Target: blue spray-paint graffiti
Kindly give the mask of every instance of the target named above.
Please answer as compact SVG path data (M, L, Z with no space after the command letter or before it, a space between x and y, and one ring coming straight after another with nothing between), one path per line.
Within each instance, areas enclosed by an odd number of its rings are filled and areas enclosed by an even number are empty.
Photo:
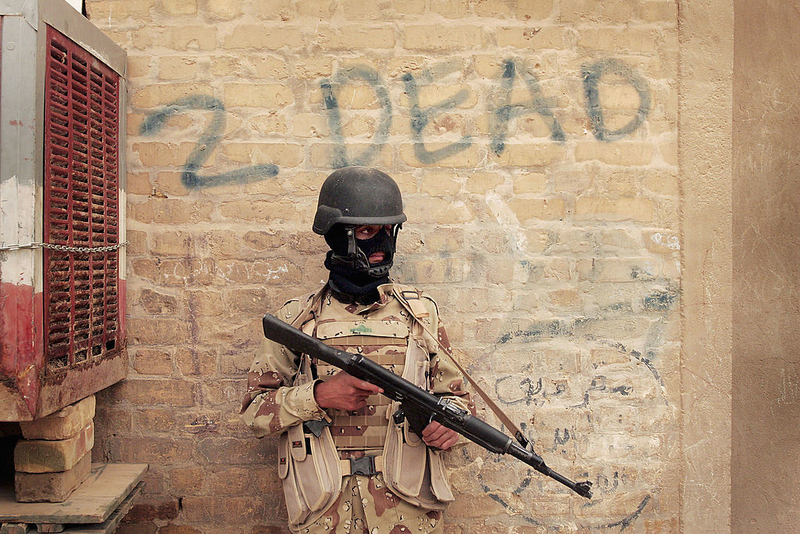
M331 79L324 80L319 84L322 90L325 107L328 112L328 122L335 145L331 166L337 168L353 165L359 165L368 166L373 162L388 138L392 120L392 106L389 94L379 75L375 70L368 67L351 67L340 71ZM372 143L357 156L349 157L342 127L341 115L339 110L338 95L341 87L359 78L370 85L374 92L381 108L380 120Z
M469 92L463 90L437 104L424 109L419 106L419 82L411 73L407 73L402 76L411 104L411 127L413 134L415 155L421 163L432 164L454 155L466 149L472 144L472 140L469 136L465 136L459 141L433 151L427 150L424 139L423 131L433 118L445 111L453 108L466 101Z
M616 59L607 59L582 67L582 74L585 95L587 103L587 111L595 137L602 141L612 141L633 133L644 123L650 110L650 95L649 88L645 79L634 71L631 67ZM640 99L640 104L634 116L629 123L616 130L609 131L605 123L603 109L599 94L599 85L603 75L612 74L621 77L635 89Z
M537 76L527 70L521 73L523 79L531 96L530 102L526 104L511 104L511 94L515 80L519 71L517 64L514 60L505 60L500 82L502 104L496 107L492 116L490 129L492 133L491 148L494 153L499 156L504 150L510 121L515 117L527 114L539 114L545 121L551 132L550 138L557 142L563 142L566 138L564 131L553 113L554 103L544 97Z
M195 95L179 99L148 116L140 127L140 133L147 136L156 134L163 126L167 119L177 114L192 110L212 111L212 118L185 162L181 178L183 185L189 188L209 187L234 183L244 183L256 181L278 175L279 167L271 164L250 166L221 174L201 176L196 173L209 157L219 142L226 123L224 106L222 102L214 97L203 95Z
M367 66L353 66L338 70L331 78L320 81L324 105L333 143L330 166L336 168L352 165L373 165L388 141L393 117L393 107L388 89L376 70ZM645 122L650 110L650 91L645 79L626 64L616 59L607 59L583 67L581 71L589 120L595 139L610 142L632 134ZM183 166L182 181L187 188L196 188L257 181L278 175L278 165L257 165L215 175L202 176L197 173L219 143L225 126L226 112L221 101L211 96L195 95L179 99L148 115L141 127L140 134L150 136L159 132L169 117L192 110L211 111L212 117ZM489 109L490 149L496 156L504 152L512 118L535 113L542 117L550 131L550 140L564 143L566 135L555 115L552 99L544 96L538 77L527 69L520 68L517 60L510 59L505 61L498 78L499 88L495 105ZM433 165L470 147L475 141L468 135L434 151L426 147L425 129L435 118L467 101L469 94L467 88L429 107L420 106L420 87L448 74L448 68L434 70L429 70L417 75L406 73L401 77L410 102L411 124L415 156L421 164ZM339 97L343 87L360 82L367 83L374 93L379 107L379 119L369 145L358 154L350 154L344 128ZM606 126L600 87L603 76L616 76L634 88L639 98L639 104L630 122L614 131ZM512 90L518 78L523 81L531 98L525 103L511 103Z

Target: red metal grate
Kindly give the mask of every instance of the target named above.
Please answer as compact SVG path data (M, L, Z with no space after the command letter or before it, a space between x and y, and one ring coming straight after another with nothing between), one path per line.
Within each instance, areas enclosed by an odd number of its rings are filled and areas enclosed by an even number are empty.
M118 250L88 250L119 245L119 102L120 76L61 33L48 26L45 91L44 188L44 242L66 249L48 248L44 251L45 279L44 295L45 355L50 371L65 368L116 353L121 346L119 320Z

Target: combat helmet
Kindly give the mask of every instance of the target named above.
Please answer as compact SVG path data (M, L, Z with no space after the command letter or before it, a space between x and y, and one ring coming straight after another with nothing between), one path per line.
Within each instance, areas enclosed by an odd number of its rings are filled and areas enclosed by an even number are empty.
M404 223L408 219L403 212L402 197L396 182L387 174L377 169L362 167L346 167L337 170L330 174L321 187L317 209L312 229L316 234L325 235L334 224L359 225L392 225Z
M332 250L326 264L329 268L337 266L365 274L372 278L386 277L392 264L398 230L407 219L403 211L402 197L398 185L389 175L377 169L364 167L344 167L330 174L320 189L318 204L312 228L314 232L324 236ZM392 227L391 235L381 243L356 242L354 228L360 225L388 225ZM371 265L368 260L369 250L363 251L364 246L377 246L386 253L386 260L377 265Z

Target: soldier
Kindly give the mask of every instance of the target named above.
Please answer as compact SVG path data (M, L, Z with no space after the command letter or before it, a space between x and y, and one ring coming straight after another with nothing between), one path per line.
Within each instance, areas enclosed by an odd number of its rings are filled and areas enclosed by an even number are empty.
M431 421L419 437L410 429L407 420L395 416L400 406L380 394L382 389L325 363L293 352L269 340L264 341L251 367L240 417L258 437L278 434L278 473L282 481L291 531L307 533L323 532L384 534L402 532L443 533L442 512L453 499L441 455L459 441L457 432ZM337 349L361 353L410 381L465 408L472 408L455 367L442 352L449 344L434 301L416 289L396 283L388 276L395 255L397 236L405 217L400 190L391 177L375 168L351 167L332 172L321 188L312 231L323 236L330 247L324 263L330 273L327 283L317 292L286 302L276 316Z

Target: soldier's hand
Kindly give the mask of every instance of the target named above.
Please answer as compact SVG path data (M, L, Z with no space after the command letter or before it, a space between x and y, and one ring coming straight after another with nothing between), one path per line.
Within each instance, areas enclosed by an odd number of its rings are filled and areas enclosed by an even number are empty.
M382 388L354 377L346 372L341 371L325 381L316 384L314 391L315 400L320 407L324 409L329 408L348 411L354 411L364 407L369 396L383 392Z
M447 451L459 441L459 434L450 428L446 427L435 421L431 421L422 432L422 439L426 445Z

